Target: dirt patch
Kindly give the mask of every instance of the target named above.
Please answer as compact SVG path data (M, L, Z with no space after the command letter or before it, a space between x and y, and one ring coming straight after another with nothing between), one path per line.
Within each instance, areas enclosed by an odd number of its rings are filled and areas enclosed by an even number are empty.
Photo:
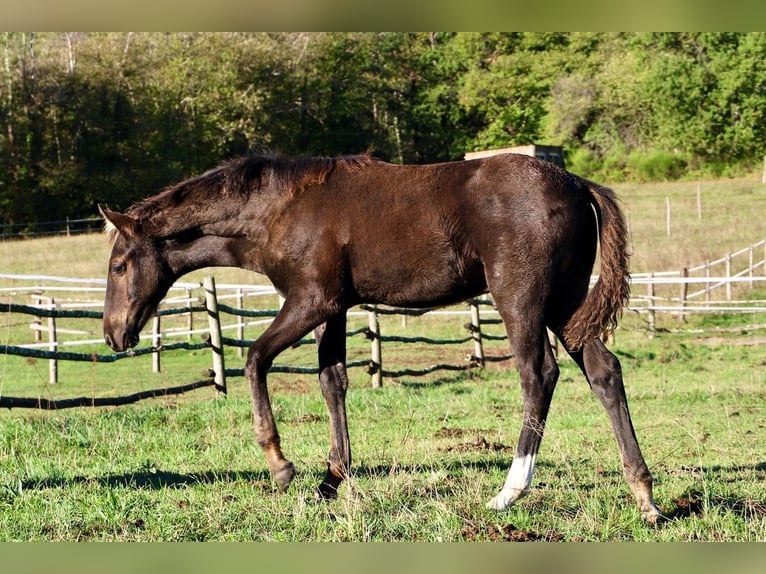
M766 503L756 500L747 498L743 499L738 498L716 497L712 497L709 502L710 506L723 508L736 514L747 520L763 520L766 516ZM692 492L681 496L674 500L675 505L675 509L670 512L669 516L672 518L689 518L695 516L703 516L705 513L705 506L702 492Z
M735 337L730 337L716 336L694 339L693 344L700 344L710 346L742 346L746 347L755 346L761 346L766 345L766 335L755 335L743 334L743 336Z
M746 520L763 520L766 516L766 503L751 499L746 499L742 500L725 500L721 501L721 504L726 506Z
M316 414L311 413L307 413L294 418L290 419L289 423L312 423L324 421L324 417Z
M537 541L552 542L559 542L565 540L561 533L551 530L541 533L523 530L516 528L513 524L499 525L492 524L486 525L481 525L471 524L464 527L461 532L464 540L469 541L515 542L533 542Z
M443 452L462 452L485 451L505 452L514 450L513 447L497 442L491 442L483 435L491 431L480 429L471 429L449 428L443 427L433 435L437 438L445 438L449 439L467 437L473 437L471 441L448 445L440 449Z
M315 378L311 378L302 376L281 376L281 374L269 374L269 386L273 393L294 394L298 395L316 392L319 388Z
M469 435L473 436L490 432L489 430L483 429L473 429L453 428L443 427L434 434L435 438L460 438Z
M675 510L671 512L671 518L687 518L693 516L702 516L704 513L704 506L701 497L693 494L692 495L679 497L674 502L676 506Z

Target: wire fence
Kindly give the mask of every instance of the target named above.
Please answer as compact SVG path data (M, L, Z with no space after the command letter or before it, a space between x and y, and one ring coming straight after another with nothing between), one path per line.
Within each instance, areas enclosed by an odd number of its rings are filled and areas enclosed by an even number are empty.
M90 329L61 327L61 320L102 320L105 280L23 275L0 275L7 282L28 284L0 288L0 297L8 300L29 297L33 304L0 302L0 313L6 316L6 325L27 325L34 336L34 342L0 345L0 353L49 361L49 383L58 383L58 361L109 363L149 354L153 357L153 370L160 372L162 355L174 351L209 351L211 355L209 378L180 386L135 393L126 397L78 398L57 400L0 396L0 407L28 407L55 409L87 405L95 406L128 404L145 398L175 394L210 386L222 394L226 394L227 378L244 376L244 368L226 368L225 348L235 348L239 356L255 341L244 333L254 327L265 328L279 312L279 301L275 290L269 286L216 285L211 276L201 284L179 282L174 285L155 315L150 329L140 337L150 345L119 353L81 352L65 349L81 346L103 345L103 340ZM348 362L348 369L363 369L369 376L373 387L380 387L385 379L422 376L441 371L463 371L485 366L487 362L509 360L513 353L498 351L497 344L488 354L486 345L498 343L508 350L502 323L488 296L470 300L463 309L408 309L364 304L349 311L349 315L367 317L367 325L347 331L347 337L362 337L369 342L369 356ZM716 260L675 272L636 274L632 276L633 294L626 309L647 316L650 336L655 331L657 313L670 313L684 320L690 313L766 313L766 300L732 298L738 287L751 288L766 281L766 239ZM380 317L398 315L406 325L407 317L426 316L467 317L462 337L407 336L387 334L382 331ZM460 362L438 362L419 368L387 369L386 349L412 344L471 348ZM319 368L299 365L273 365L270 372L317 374ZM274 298L256 308L245 308L244 300L251 297ZM296 347L316 343L310 336L296 343ZM164 318L177 317L174 327L163 325ZM208 317L206 324L201 324L200 315ZM494 333L487 328L498 326Z
M57 235L64 235L68 236L99 231L103 225L103 219L99 217L78 219L71 219L68 217L64 220L49 221L30 223L6 224L0 224L0 241L36 237L41 237Z
M0 354L47 360L49 364L49 384L59 383L58 361L76 361L94 363L110 363L148 354L153 355L153 369L159 373L162 354L179 350L191 351L208 350L211 356L210 378L181 386L133 394L126 397L77 398L57 400L0 396L0 407L31 407L51 410L81 406L121 405L147 398L185 392L212 385L220 394L227 394L227 378L244 376L244 368L225 368L225 348L245 349L255 340L243 337L244 329L256 326L265 327L279 313L278 309L245 309L240 305L245 296L276 296L276 291L267 287L253 289L241 286L223 285L221 295L212 277L206 277L202 285L178 284L173 289L186 291L186 296L172 295L164 301L176 306L158 308L149 332L140 337L151 345L117 353L103 353L68 351L63 348L104 343L102 339L82 338L62 339L61 335L90 335L90 330L61 329L56 319L103 319L103 309L67 308L78 303L60 303L41 294L39 288L12 288L14 293L23 292L36 298L37 304L0 303L0 314L32 317L28 325L35 334L45 334L44 340L18 345L0 345ZM492 305L489 301L478 299L467 302L470 310L465 313L471 319L464 326L468 334L463 338L411 337L382 334L379 315L417 316L428 313L458 316L464 314L458 311L419 310L362 305L349 311L350 315L368 315L368 326L348 331L346 337L362 337L369 341L370 358L347 362L347 368L364 370L370 376L372 387L380 387L384 378L417 377L440 371L463 371L483 366L488 361L500 361L512 358L510 353L487 355L484 350L485 340L503 340L502 336L483 333L483 325L496 323L496 319L482 317L478 306ZM445 345L463 345L472 343L474 352L459 363L440 362L422 368L388 369L383 367L384 347L410 344ZM188 317L190 329L162 330L162 317L181 315ZM282 373L318 374L318 367L275 364L269 372ZM207 315L208 325L194 327L192 319L197 314ZM182 341L168 342L168 338L187 338L193 335L203 335L201 342ZM295 347L316 343L312 335L296 342ZM191 292L201 287L204 292L204 304ZM232 298L239 300L240 306L228 305L220 301ZM236 337L227 337L222 334L231 330L238 332ZM86 302L79 305L94 305Z

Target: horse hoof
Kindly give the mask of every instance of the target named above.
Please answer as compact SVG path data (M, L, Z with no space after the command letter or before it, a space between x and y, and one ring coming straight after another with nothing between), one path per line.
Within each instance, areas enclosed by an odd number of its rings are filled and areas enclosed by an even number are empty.
M295 469L293 463L287 460L286 463L278 470L274 474L274 478L280 491L284 492L292 481L295 476Z
M529 492L528 489L513 489L509 491L502 490L486 504L486 508L497 511L503 511L507 509L517 501L525 496Z
M327 501L337 499L337 486L334 486L323 481L318 487L315 493L315 499L322 501Z
M486 505L487 509L496 511L500 512L505 510L514 503L501 493L492 498Z
M652 505L651 509L644 511L642 511L641 515L643 520L647 525L652 526L657 526L666 520L668 520L666 516L662 514L656 506Z

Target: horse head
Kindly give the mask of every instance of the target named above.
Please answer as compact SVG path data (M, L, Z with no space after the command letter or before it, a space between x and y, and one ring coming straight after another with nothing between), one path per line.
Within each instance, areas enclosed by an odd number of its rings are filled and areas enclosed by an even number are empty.
M103 319L104 338L108 346L115 351L123 351L138 344L140 331L154 313L159 303L175 280L167 263L162 241L153 235L149 226L133 216L112 211L99 205L99 210L105 221L105 227L113 242L109 263Z

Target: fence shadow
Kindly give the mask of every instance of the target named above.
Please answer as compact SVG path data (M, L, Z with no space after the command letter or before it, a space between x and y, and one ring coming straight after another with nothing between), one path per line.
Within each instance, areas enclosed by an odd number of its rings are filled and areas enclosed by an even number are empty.
M242 482L259 483L258 487L266 491L271 491L271 478L267 470L259 471L207 471L199 473L179 473L171 471L146 469L134 472L91 477L81 476L62 478L45 478L21 482L22 490L39 490L70 487L83 484L105 486L111 488L127 488L150 489L177 488L202 484L209 484Z

